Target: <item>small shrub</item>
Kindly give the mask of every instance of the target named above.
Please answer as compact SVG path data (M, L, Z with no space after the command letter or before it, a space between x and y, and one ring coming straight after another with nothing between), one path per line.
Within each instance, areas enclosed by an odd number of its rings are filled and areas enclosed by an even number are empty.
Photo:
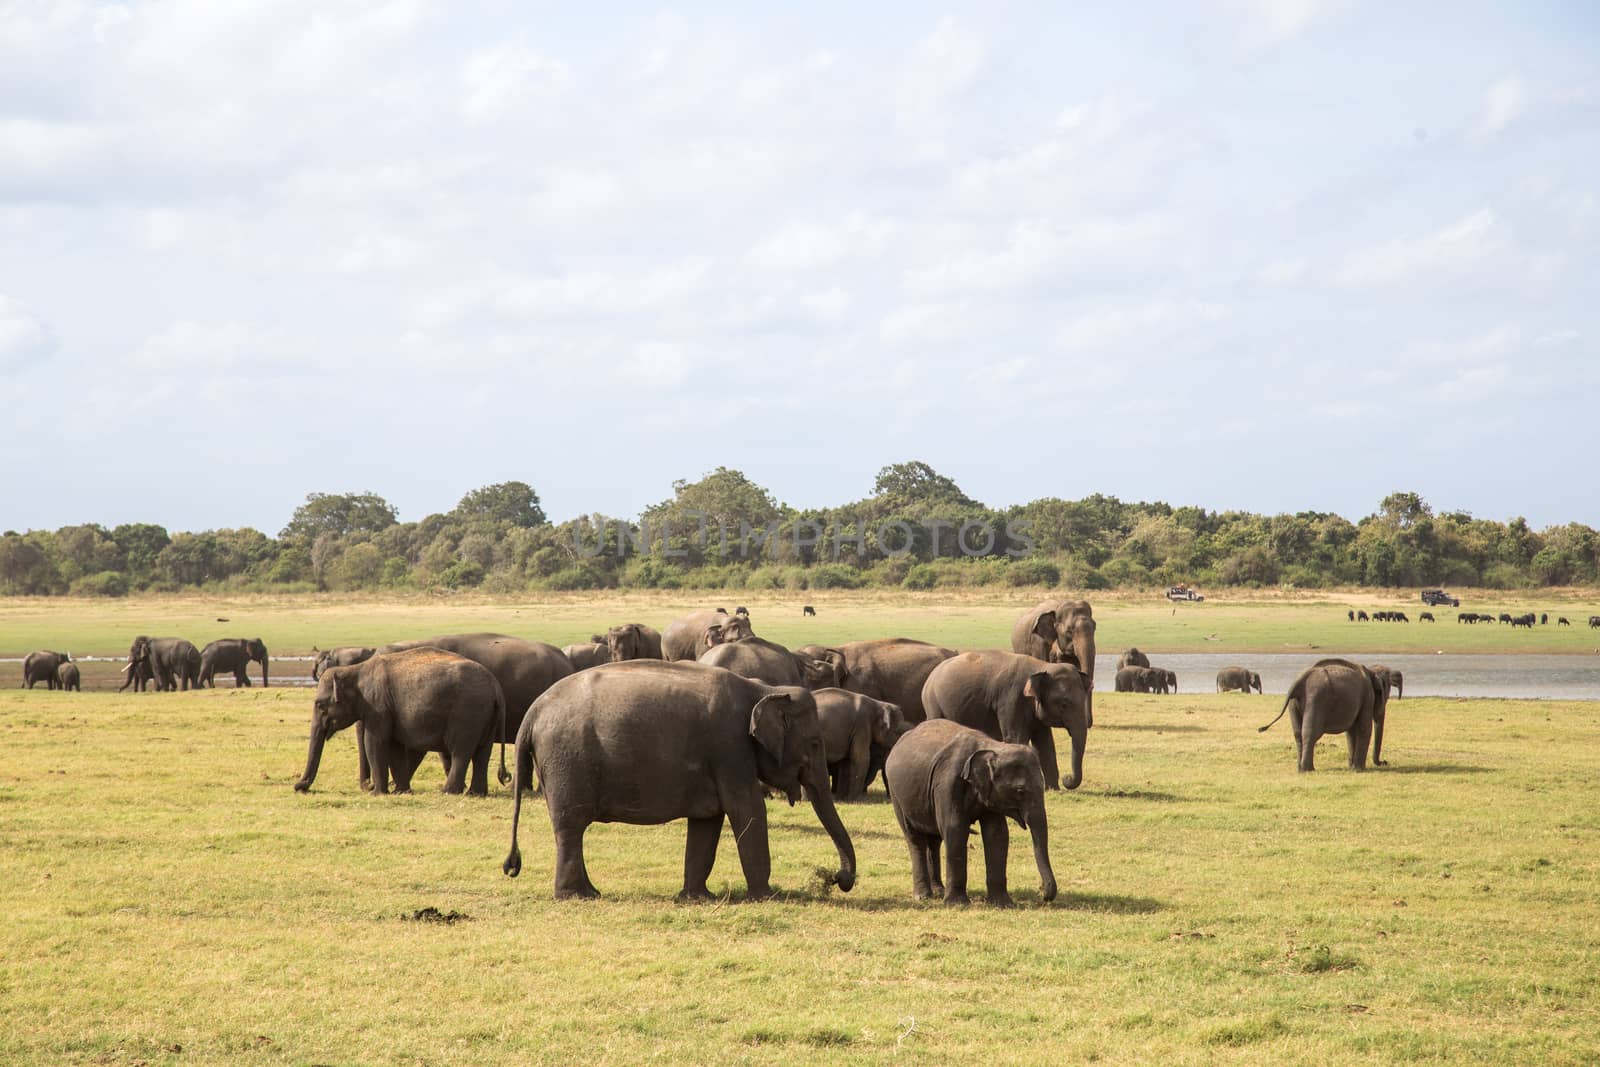
M902 583L905 588L916 590L929 590L935 588L939 582L939 570L930 564L919 564L911 567Z
M1040 586L1055 587L1060 584L1062 576L1061 569L1054 563L1048 560L1037 558L1011 560L1005 570L1005 580L1008 585L1015 587Z
M129 586L125 576L117 572L105 571L82 577L71 583L69 592L73 595L82 596L120 597L128 595Z
M451 589L474 588L482 584L485 577L484 569L477 561L468 560L458 560L440 573L438 580L441 585Z

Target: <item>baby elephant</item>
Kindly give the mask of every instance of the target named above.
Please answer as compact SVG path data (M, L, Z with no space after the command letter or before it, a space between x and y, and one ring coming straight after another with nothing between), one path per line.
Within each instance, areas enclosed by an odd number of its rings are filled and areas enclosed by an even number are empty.
M887 754L909 728L899 706L835 687L827 687L814 691L824 748L824 760L828 768L835 799L840 801L861 799Z
M59 688L64 691L81 691L81 681L80 670L76 663L68 661L60 664L56 671L56 678Z
M1035 859L1041 879L1041 898L1048 903L1057 896L1057 883L1049 860L1043 776L1037 755L1031 746L997 741L978 731L945 719L924 721L903 736L888 755L885 772L897 818L907 842L911 860L914 896L921 901L941 892L946 904L967 904L967 845L972 823L978 822L983 840L988 902L999 907L1012 905L1006 882L1009 835L1005 820L1012 817L1032 834ZM945 848L946 878L940 885L940 845Z

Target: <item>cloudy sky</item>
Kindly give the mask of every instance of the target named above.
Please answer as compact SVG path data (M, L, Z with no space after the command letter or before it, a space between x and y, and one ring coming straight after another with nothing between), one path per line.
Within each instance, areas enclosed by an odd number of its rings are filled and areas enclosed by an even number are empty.
M142 3L0 0L0 528L146 520L185 530L250 524L275 533L307 492L375 490L414 520L491 481L531 482L552 515L630 514L719 465L738 467L797 507L859 499L884 463L921 458L993 505L1098 492L1219 508L1366 514L1394 488L1488 517L1600 524L1595 427L1600 394L1600 18L1586 2L1390 4L1310 0L1120 3L1098 17L1007 1L945 11L919 4L599 8L493 0L182 0Z

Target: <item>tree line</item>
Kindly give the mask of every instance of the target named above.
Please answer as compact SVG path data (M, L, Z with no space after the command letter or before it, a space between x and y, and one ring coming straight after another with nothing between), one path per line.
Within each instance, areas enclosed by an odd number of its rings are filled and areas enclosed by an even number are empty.
M1437 513L1415 492L1391 492L1374 513L1354 521L1323 512L1269 515L1124 500L1099 494L1079 500L1044 498L1005 508L988 508L925 463L907 461L881 469L867 497L829 509L792 509L737 470L720 467L696 481L675 481L671 496L635 517L579 516L557 524L548 519L532 486L515 480L469 491L451 511L401 523L394 507L374 493L310 494L275 538L250 527L174 533L154 524L84 525L0 535L0 594L123 596L133 592L475 589L492 592L634 588L816 589L897 586L915 589L992 584L1100 589L1186 583L1204 586L1461 586L1517 588L1594 583L1600 573L1600 536L1576 522L1535 531L1520 517L1503 523L1456 511Z

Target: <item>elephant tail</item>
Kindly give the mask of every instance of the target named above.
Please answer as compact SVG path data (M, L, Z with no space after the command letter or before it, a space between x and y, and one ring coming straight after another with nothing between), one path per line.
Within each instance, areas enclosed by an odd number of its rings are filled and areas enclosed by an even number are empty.
M498 771L498 779L501 785L505 786L511 783L512 778L507 768L506 757L505 724L507 709L506 702L503 692L497 684L496 689L498 712L498 736L500 740L500 763Z
M502 870L508 877L515 878L520 874L522 862L518 841L519 821L524 789L530 785L534 768L534 756L532 732L525 721L518 734L515 751L515 768L512 785L513 799L513 813L510 850L502 865Z
M1284 704L1277 716L1272 721L1265 725L1258 728L1258 732L1265 732L1280 719L1281 719L1290 705L1296 698L1292 690L1287 696Z

